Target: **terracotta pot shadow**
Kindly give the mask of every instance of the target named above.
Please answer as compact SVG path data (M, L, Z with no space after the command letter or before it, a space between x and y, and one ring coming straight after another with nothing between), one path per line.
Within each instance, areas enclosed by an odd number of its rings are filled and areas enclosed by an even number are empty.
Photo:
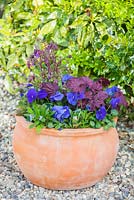
M53 129L48 129L44 128L39 135L36 133L35 129L29 129L29 123L22 117L16 116L17 122L16 127L14 131L13 138L13 149L16 160L24 176L34 184L41 186L45 188L59 190L69 190L85 188L93 185L99 181L108 173L115 161L117 154L119 145L119 141L117 132L115 128L111 128L107 131L102 129L93 129L89 128L83 129L65 129L60 131Z

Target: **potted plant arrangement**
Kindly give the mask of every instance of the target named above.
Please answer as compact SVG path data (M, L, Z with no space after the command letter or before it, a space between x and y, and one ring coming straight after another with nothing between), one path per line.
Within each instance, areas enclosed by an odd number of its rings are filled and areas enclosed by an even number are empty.
M110 82L105 78L100 78L97 80L92 80L88 77L75 77L69 74L70 73L66 66L63 65L62 62L57 55L58 46L50 42L43 50L35 49L33 54L29 59L27 63L28 67L31 71L27 84L25 84L20 88L21 100L20 98L18 113L16 117L17 123L14 131L13 140L13 149L16 160L25 177L33 183L46 188L59 190L78 189L93 185L104 177L111 168L115 161L118 149L119 143L118 135L115 127L116 125L116 119L122 106L127 106L126 100L120 89L116 86L110 86Z

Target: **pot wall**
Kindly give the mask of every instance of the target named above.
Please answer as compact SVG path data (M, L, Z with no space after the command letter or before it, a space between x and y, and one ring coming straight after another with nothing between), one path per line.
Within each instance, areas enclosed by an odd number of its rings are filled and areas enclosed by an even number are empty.
M93 185L104 177L108 172L111 168L115 161L118 149L119 144L118 135L116 129L112 128L105 132L103 129L94 130L96 129L67 129L60 131L52 129L43 129L40 135L35 132L35 129L28 129L29 124L25 120L23 117L17 117L17 123L16 127L14 131L13 140L13 149L16 160L21 170L27 179L33 183L40 186L50 189L63 190L74 189L78 189L86 187Z

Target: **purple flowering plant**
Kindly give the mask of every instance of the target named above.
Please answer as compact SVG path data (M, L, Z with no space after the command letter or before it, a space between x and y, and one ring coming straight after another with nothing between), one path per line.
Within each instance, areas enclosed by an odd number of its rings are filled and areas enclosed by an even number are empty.
M64 128L98 128L102 127L107 128L115 126L114 119L118 114L120 110L123 106L126 107L127 105L126 99L121 90L116 86L110 86L110 81L105 78L100 78L97 80L93 80L88 77L84 76L80 77L75 77L69 74L69 71L66 66L62 64L62 60L60 58L57 54L58 48L56 44L50 42L43 50L35 49L34 52L27 61L27 65L31 72L29 77L28 82L20 92L21 98L19 104L19 114L23 115L28 121L32 122L30 128L35 127L39 130L44 127L49 128L63 129Z

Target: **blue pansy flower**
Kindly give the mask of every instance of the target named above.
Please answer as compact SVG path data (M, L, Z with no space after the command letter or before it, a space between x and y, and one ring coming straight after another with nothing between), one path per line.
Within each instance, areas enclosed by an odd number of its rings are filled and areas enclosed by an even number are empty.
M64 75L62 78L62 82L63 84L67 82L71 77L72 79L72 76L68 74Z
M27 99L29 103L32 103L35 99L36 101L37 95L37 91L33 88L32 88L28 90L27 95Z
M120 98L118 97L116 98L112 98L110 102L111 105L113 109L117 108L117 106L118 106L120 102Z
M101 106L100 108L96 113L96 119L101 120L103 120L105 118L106 114L106 110L105 106Z
M80 92L82 93L77 93L77 99L80 100L84 99L85 95L84 96L84 92Z
M61 101L62 100L64 96L61 92L57 91L55 94L55 95L50 96L50 100L53 101Z
M106 92L109 96L113 96L115 93L119 91L119 88L116 86L112 86L114 87L108 88L105 90Z
M76 105L78 100L77 95L77 93L72 92L68 92L67 95L67 99L70 104L74 106Z
M54 118L55 118L61 122L66 118L68 118L70 115L70 111L68 106L54 106L52 109L52 111L56 112L54 114Z
M68 92L67 95L67 99L70 104L74 106L77 104L78 100L80 100L84 98L84 93Z
M46 98L48 94L47 93L44 89L40 89L42 90L38 91L38 99L42 99Z

